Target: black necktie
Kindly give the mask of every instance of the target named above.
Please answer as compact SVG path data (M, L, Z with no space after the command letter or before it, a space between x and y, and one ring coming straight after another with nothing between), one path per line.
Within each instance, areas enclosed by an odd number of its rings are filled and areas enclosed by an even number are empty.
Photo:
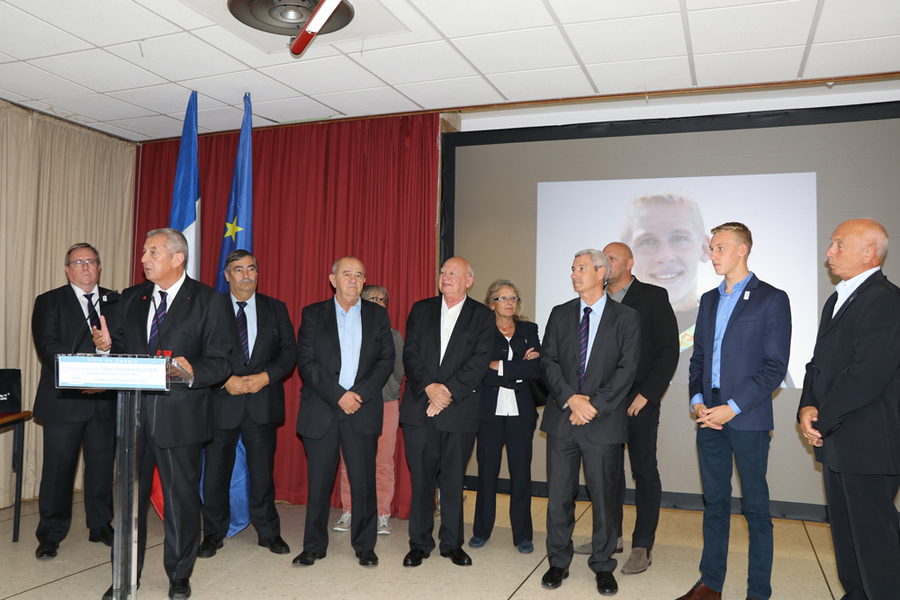
M152 351L159 333L159 328L163 322L167 311L167 302L166 300L167 292L161 291L159 292L161 299L151 324L148 349Z
M87 301L88 311L88 320L91 327L94 328L100 329L101 324L100 323L99 316L94 307L92 300L93 293L83 294Z
M238 330L241 343L245 359L245 364L249 364L250 360L250 355L248 339L248 332L246 315L244 310L248 302L236 302L239 308L236 317Z
M583 389L583 384L586 367L590 326L590 318L589 316L592 311L591 307L585 307L583 317L581 321L580 340L580 358L579 381L579 394Z

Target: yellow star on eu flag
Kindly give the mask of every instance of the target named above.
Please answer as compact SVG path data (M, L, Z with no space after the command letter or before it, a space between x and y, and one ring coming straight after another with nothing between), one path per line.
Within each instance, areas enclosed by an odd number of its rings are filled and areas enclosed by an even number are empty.
M236 215L234 222L230 223L226 222L226 231L224 237L231 237L232 241L236 241L235 237L238 232L243 231L243 228L237 226L237 217Z

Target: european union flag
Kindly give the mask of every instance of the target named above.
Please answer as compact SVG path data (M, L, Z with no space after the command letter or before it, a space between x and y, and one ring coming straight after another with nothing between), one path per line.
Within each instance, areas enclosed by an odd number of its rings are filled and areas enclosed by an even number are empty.
M225 262L229 253L237 249L243 249L253 253L252 214L252 150L251 131L252 111L250 93L244 95L244 113L228 206L215 287L220 293L229 293L229 286L224 276Z

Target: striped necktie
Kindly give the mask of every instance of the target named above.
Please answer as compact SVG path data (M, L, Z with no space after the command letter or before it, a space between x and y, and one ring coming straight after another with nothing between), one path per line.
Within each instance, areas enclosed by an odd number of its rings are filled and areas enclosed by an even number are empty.
M161 291L159 292L161 299L151 324L148 348L152 352L159 332L159 329L166 315L167 309L167 302L166 300L167 292Z
M94 328L100 329L100 323L99 316L97 312L94 307L92 300L93 293L88 293L83 295L87 299L88 315L88 319L91 327Z
M585 307L583 317L581 321L580 338L580 357L579 380L579 393L583 392L583 384L586 367L590 325L590 318L589 316L592 311L591 307Z
M248 339L248 329L245 309L247 302L238 301L237 304L239 308L236 317L238 330L246 365L250 364L250 355Z

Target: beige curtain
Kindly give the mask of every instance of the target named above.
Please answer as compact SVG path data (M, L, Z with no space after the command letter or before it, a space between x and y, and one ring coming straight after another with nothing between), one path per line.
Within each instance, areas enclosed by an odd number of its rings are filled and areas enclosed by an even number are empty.
M63 266L66 251L75 242L88 242L98 249L102 259L101 286L122 290L130 282L135 145L77 125L27 110L0 100L0 236L0 291L0 367L22 369L22 410L32 409L40 371L40 361L34 348L30 324L35 296L67 283ZM22 498L27 499L38 496L42 461L42 427L30 421L25 428L24 479ZM12 430L7 428L0 435L0 508L13 505L15 475L12 471ZM80 471L75 488L83 486Z

